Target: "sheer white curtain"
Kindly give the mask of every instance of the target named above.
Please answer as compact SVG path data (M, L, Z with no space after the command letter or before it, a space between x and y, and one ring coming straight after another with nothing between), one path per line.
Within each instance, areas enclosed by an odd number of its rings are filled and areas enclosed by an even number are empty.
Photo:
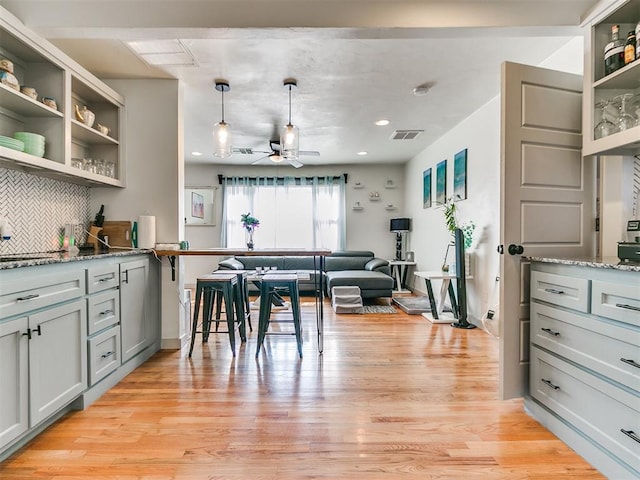
M309 177L301 178L287 177L283 178L263 177L228 177L223 179L223 198L222 245L229 247L246 247L245 233L240 222L240 216L248 212L260 220L260 226L255 230L254 239L256 248L325 248L333 250L343 249L345 244L345 226L344 177Z

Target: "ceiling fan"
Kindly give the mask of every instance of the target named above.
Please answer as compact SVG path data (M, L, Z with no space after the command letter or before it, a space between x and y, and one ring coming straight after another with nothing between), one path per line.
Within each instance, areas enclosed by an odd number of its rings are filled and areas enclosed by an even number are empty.
M269 145L270 151L259 151L248 148L233 148L233 154L247 154L262 153L267 154L251 163L254 165L264 163L267 159L276 164L286 162L295 168L299 168L303 166L303 163L296 159L286 158L280 155L281 148L279 140L270 140ZM318 156L321 154L317 151L299 151L299 156Z

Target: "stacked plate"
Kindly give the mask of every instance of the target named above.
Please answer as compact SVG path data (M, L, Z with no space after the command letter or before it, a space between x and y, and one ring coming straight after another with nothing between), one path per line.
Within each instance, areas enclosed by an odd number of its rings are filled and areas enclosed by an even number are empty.
M0 135L0 146L1 146L23 152L25 146L23 141L9 137L3 136Z
M24 142L24 152L38 157L43 157L45 150L45 137L41 135L33 133L27 132L17 132L14 134L14 138L23 142Z

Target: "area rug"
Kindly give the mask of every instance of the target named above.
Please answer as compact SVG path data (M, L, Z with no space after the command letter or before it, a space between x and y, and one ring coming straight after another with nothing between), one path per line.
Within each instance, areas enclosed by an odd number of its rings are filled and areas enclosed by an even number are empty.
M362 313L389 314L398 313L396 309L392 306L378 305L364 305L362 308Z
M405 296L401 297L394 297L392 301L402 310L407 314L418 315L422 313L431 311L430 304L427 296ZM444 310L446 312L451 312L450 306L445 305Z

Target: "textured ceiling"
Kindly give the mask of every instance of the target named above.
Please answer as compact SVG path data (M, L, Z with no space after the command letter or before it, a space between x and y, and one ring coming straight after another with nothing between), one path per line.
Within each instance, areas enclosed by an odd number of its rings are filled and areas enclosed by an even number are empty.
M131 1L5 0L3 5L34 30L52 42L93 73L102 78L179 78L184 84L184 141L186 162L249 164L263 155L235 155L223 161L212 156L211 126L221 119L220 94L213 89L214 79L227 79L232 89L225 96L225 120L232 125L235 146L267 151L278 127L287 122L288 94L282 83L285 78L296 77L299 87L292 92L292 122L300 128L300 149L320 151L320 157L301 157L304 164L404 163L500 92L500 66L503 60L537 65L579 33L578 21L594 0L524 1L424 1L418 2L357 0L330 2L324 0L254 1ZM129 49L126 41L160 41L179 39L195 60L194 65L151 67ZM425 130L413 140L390 140L396 129ZM425 96L413 96L413 88L426 82L433 85ZM391 123L378 128L373 122L384 117ZM204 152L203 157L193 157L192 151ZM359 151L368 151L368 156L356 156Z

